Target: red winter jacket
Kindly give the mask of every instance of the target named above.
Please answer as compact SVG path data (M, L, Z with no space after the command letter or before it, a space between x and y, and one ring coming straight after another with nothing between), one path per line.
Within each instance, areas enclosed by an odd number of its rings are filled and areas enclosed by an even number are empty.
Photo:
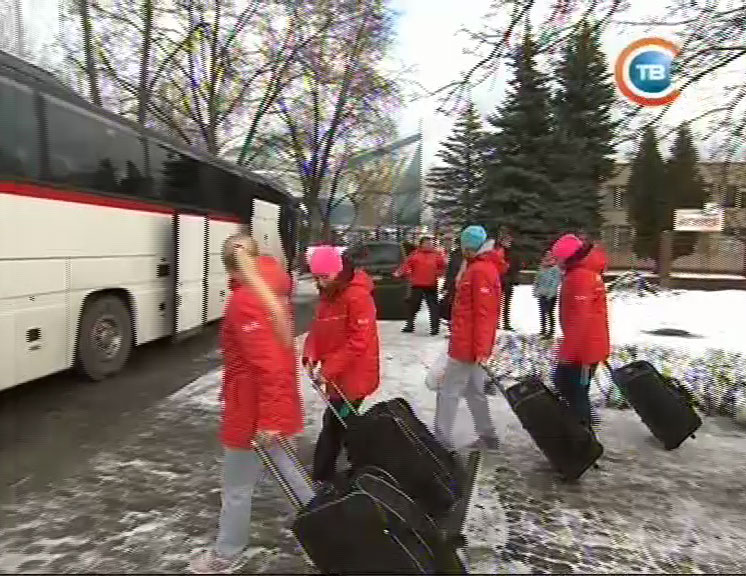
M379 359L379 339L376 319L377 313L372 295L373 282L363 270L358 269L350 283L335 297L322 296L305 343L303 356L313 362L320 362L324 379L337 385L349 400L361 399L371 394L378 388L380 376ZM332 398L339 398L338 394L330 387L329 393Z
M490 356L494 343L500 309L501 291L498 272L487 250L479 254L469 262L458 283L451 313L449 353L450 357L463 362L474 363L476 359Z
M606 258L601 248L595 247L576 264L569 267L565 273L561 286L560 301L560 319L563 335L559 350L559 361L587 365L595 364L606 360L610 353L610 343L607 308L606 289L601 275L606 267Z
M235 280L230 281L231 294L227 304L221 332L224 366L221 400L222 407L221 439L224 446L237 449L249 449L257 430L278 431L289 436L302 432L303 417L297 375L297 365L294 351L283 345L277 337L267 310L253 290ZM289 305L290 278L275 260L269 257L261 257L256 260L259 273L272 290Z
M446 262L445 258L441 252L433 249L429 250L420 249L418 248L408 257L399 269L400 273L409 277L412 286L429 288L436 287L438 278L443 276L445 270Z

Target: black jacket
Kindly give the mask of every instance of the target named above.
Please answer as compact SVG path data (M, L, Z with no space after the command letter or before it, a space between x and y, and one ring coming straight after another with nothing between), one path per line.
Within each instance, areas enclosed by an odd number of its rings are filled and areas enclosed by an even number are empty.
M445 292L452 295L454 291L456 278L463 260L463 256L460 249L456 249L450 252L445 276L444 287Z
M501 281L502 285L508 284L512 285L517 283L521 271L522 263L518 255L515 251L512 246L509 248L503 247L505 259L509 266L508 271L502 276Z

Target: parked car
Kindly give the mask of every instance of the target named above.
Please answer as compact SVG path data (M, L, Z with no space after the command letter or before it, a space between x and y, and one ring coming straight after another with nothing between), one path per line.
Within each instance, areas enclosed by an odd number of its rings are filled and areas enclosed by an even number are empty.
M406 320L408 313L408 301L410 293L410 286L408 280L394 277L394 273L402 264L406 256L403 246L399 243L394 241L367 241L349 247L346 253L351 256L356 265L364 269L372 278L375 286L374 295L379 320Z

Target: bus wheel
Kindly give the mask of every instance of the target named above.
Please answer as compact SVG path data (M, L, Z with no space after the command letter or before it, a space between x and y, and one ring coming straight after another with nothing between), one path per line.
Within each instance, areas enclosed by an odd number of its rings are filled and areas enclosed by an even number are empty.
M106 295L94 299L85 305L82 315L78 337L77 359L82 372L94 381L99 381L117 372L123 367L129 356L133 346L133 334L131 314L121 298L111 295Z

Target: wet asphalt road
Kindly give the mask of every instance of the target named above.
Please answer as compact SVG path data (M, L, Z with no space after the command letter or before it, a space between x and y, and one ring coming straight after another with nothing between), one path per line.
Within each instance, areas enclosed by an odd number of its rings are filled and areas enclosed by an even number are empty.
M28 493L59 482L72 475L98 453L111 447L138 427L141 414L156 403L220 364L217 348L218 323L213 323L196 336L177 344L164 340L141 346L135 350L123 372L102 382L93 383L73 371L63 372L0 392L0 505L18 500ZM304 298L295 302L297 334L306 331L312 315L314 299Z

